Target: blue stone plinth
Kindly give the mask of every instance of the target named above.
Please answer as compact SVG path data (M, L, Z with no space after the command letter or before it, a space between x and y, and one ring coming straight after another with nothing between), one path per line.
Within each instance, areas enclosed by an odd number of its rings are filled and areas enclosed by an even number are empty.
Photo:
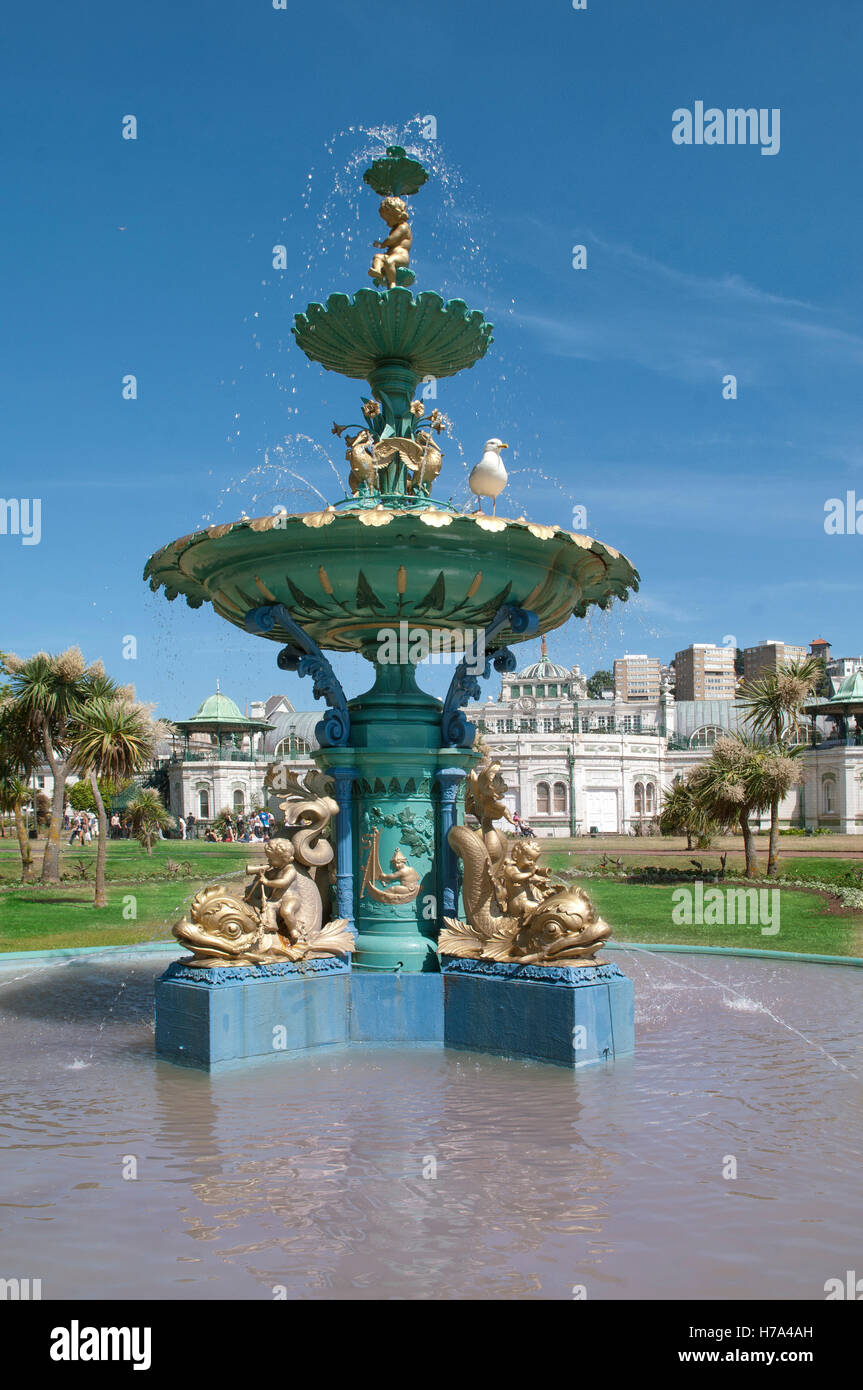
M257 1057L290 1055L312 1047L345 1044L348 1040L350 968L347 962L331 958L310 961L262 966L200 969L175 961L156 983L156 1051L159 1056L182 1064L213 1069Z
M358 969L352 971L349 1034L351 1043L444 1043L443 985L441 973L366 973Z
M441 960L444 991L444 1042L446 1047L553 1063L574 1069L622 1057L634 1051L634 994L632 982L613 963L579 967L549 967L509 964L445 957Z

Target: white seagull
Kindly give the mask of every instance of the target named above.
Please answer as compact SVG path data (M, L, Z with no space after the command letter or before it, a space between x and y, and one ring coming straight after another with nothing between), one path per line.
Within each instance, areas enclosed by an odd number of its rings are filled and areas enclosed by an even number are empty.
M509 447L498 438L491 438L485 442L483 456L478 464L474 466L469 476L469 487L478 499L477 511L481 511L481 499L486 496L492 499L494 515L496 507L496 500L507 484L508 475L500 454L501 450Z

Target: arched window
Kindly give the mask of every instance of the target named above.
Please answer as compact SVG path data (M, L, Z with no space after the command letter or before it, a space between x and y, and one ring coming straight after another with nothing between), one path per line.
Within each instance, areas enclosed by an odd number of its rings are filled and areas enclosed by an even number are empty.
M548 783L544 782L540 782L537 786L536 790L537 810L538 814L550 814L550 789Z
M635 785L634 790L634 807L636 815L643 815L645 804L645 791L643 782L638 781Z
M727 734L729 731L719 726L703 726L695 731L690 737L689 742L689 746L693 748L701 748L712 747L717 738Z
M554 783L553 794L553 804L555 813L560 814L565 812L567 808L567 792L566 785L559 781Z
M245 803L244 793L242 789L236 789L233 793L233 808L235 813L240 814L244 813Z
M655 814L656 808L656 791L655 784L648 782L645 788L645 814L650 815Z
M197 793L198 799L198 814L200 819L208 820L210 816L209 791L205 788L200 788Z
M833 777L825 777L822 782L822 810L825 815L833 814L835 809L835 783Z

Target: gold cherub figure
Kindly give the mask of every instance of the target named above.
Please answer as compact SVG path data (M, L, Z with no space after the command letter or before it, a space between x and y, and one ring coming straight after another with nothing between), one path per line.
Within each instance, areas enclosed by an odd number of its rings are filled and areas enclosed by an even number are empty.
M388 237L382 241L374 241L373 245L387 254L374 255L369 275L378 284L385 283L389 289L397 284L397 273L399 269L408 267L412 242L412 234L407 206L401 198L391 196L383 199L379 208L379 214L391 230Z

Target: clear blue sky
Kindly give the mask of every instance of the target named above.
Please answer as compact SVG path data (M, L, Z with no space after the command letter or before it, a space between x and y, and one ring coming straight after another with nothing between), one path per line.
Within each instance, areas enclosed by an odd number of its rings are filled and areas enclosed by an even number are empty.
M863 6L850 0L593 1L580 13L566 0L443 0L375 7L331 0L273 10L271 0L72 5L48 2L6 15L1 98L5 153L2 276L2 495L42 498L42 543L0 535L1 648L25 653L77 643L169 716L186 717L220 681L239 702L282 689L301 707L310 707L310 689L275 669L275 646L238 633L211 613L151 595L140 578L148 554L213 517L308 506L314 492L284 489L284 463L331 497L338 488L318 443L343 470L330 421L357 419L359 387L307 363L289 335L292 313L311 299L365 285L370 242L381 233L373 196L359 180L376 129L416 143L416 116L435 115L439 140L425 146L437 176L414 202L416 286L462 296L495 322L495 343L485 361L439 390L458 437L447 446L447 480L457 493L489 434L509 439L514 474L502 511L564 522L574 502L588 507L588 532L624 550L644 576L641 597L588 625L574 623L550 641L553 653L590 671L628 649L668 658L691 641L832 640L837 656L863 648L857 608L863 537L824 535L824 500L863 486L861 175ZM781 152L768 158L756 147L674 145L671 112L695 104L781 109ZM367 685L360 663L338 663L352 691ZM121 399L123 374L138 376L139 400ZM289 269L272 271L271 247L286 244ZM120 659L124 635L138 637L138 661ZM588 269L571 269L571 247L588 246ZM738 400L722 400L724 374L738 376ZM138 140L121 139L123 115L137 116Z

